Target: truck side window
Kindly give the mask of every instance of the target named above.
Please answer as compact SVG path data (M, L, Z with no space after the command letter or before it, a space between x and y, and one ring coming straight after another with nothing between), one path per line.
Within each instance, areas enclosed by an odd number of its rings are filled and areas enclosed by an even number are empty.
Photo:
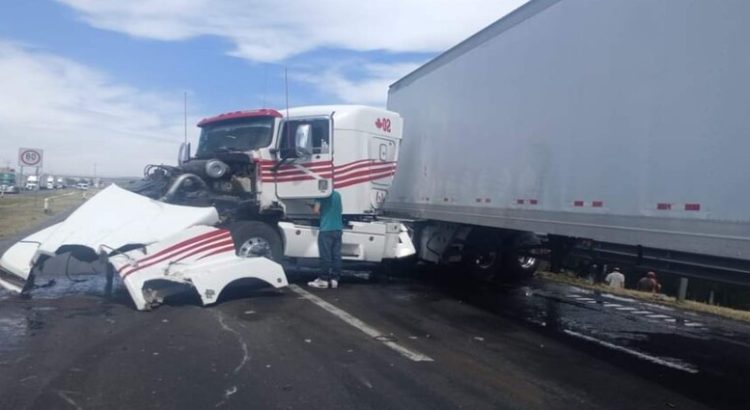
M280 149L294 149L294 137L298 126L304 124L310 124L312 129L313 154L328 154L331 152L330 143L329 120L325 119L314 119L310 120L289 121L284 123L282 130Z

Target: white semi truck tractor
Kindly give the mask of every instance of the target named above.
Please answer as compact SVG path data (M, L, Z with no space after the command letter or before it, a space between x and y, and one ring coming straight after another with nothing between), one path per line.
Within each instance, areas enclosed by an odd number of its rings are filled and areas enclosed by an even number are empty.
M318 222L310 206L316 199L329 197L334 189L341 194L345 224L342 239L342 256L345 261L374 263L411 256L415 251L405 225L398 221L378 220L379 215L396 170L403 121L397 113L377 108L341 105L291 108L282 112L270 109L231 112L202 120L198 125L202 131L194 156L188 144L182 145L177 166L151 165L146 167L144 178L126 189L112 185L95 196L64 221L24 239L9 249L0 260L0 285L19 292L31 291L44 276L46 261L66 252L81 260L98 261L108 266L110 276L119 274L139 309L147 309L160 302L167 292L158 284L164 280L195 286L206 304L214 302L223 287L242 278L257 278L276 286L286 285L280 264L293 260L318 257Z
M630 264L638 268L731 283L750 284L750 177L746 155L750 150L750 80L750 55L746 49L750 31L750 1L533 0L394 83L390 88L387 107L405 119L397 173L385 204L385 212L420 221L414 238L420 258L435 262L460 261L494 276L533 269L537 236L552 253L553 269L567 256L592 263Z

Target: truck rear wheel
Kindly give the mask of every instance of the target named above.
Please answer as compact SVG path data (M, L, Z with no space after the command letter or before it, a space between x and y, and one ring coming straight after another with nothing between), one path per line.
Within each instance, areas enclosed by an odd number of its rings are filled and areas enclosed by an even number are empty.
M283 249L281 239L277 231L273 227L266 223L258 221L239 221L231 224L228 228L233 238L238 256L247 258L254 257L264 257L279 262L283 256Z
M515 235L503 255L503 260L504 270L511 279L526 279L531 277L536 271L539 264L539 259L526 253L523 249L539 245L539 240L535 235L528 233L523 234Z
M469 271L471 275L482 281L492 281L497 276L502 275L502 251L501 242L499 236L491 230L483 229L476 229L471 232L466 241L462 263Z
M467 239L465 253L464 263L478 279L496 282L504 282L530 278L535 272L539 263L537 258L525 254L524 247L534 245L539 242L535 235L527 233L509 233L487 229L477 229L472 232Z

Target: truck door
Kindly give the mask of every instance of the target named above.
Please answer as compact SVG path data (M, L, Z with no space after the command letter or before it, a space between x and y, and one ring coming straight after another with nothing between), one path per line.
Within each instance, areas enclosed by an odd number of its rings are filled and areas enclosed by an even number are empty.
M333 160L332 130L330 118L311 118L307 119L297 119L286 121L282 124L279 142L279 152L282 163L278 168L275 176L276 196L283 199L304 198L320 198L329 196L333 188L332 180Z

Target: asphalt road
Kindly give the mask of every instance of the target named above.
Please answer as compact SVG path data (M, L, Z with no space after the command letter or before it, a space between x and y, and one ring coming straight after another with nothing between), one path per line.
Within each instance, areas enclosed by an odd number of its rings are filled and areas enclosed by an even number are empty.
M55 288L41 289L28 301L0 292L0 409L176 408L185 409L228 408L429 409L456 408L747 408L746 393L750 371L750 332L745 325L705 315L693 314L538 280L521 286L495 287L463 280L460 273L419 269L375 284L349 276L338 290L309 290L304 287L305 276L294 276L297 284L281 291L249 287L234 290L215 306L204 308L188 295L149 312L135 312L122 288L110 299L102 297L103 278L81 275L85 282L69 282L62 277Z

